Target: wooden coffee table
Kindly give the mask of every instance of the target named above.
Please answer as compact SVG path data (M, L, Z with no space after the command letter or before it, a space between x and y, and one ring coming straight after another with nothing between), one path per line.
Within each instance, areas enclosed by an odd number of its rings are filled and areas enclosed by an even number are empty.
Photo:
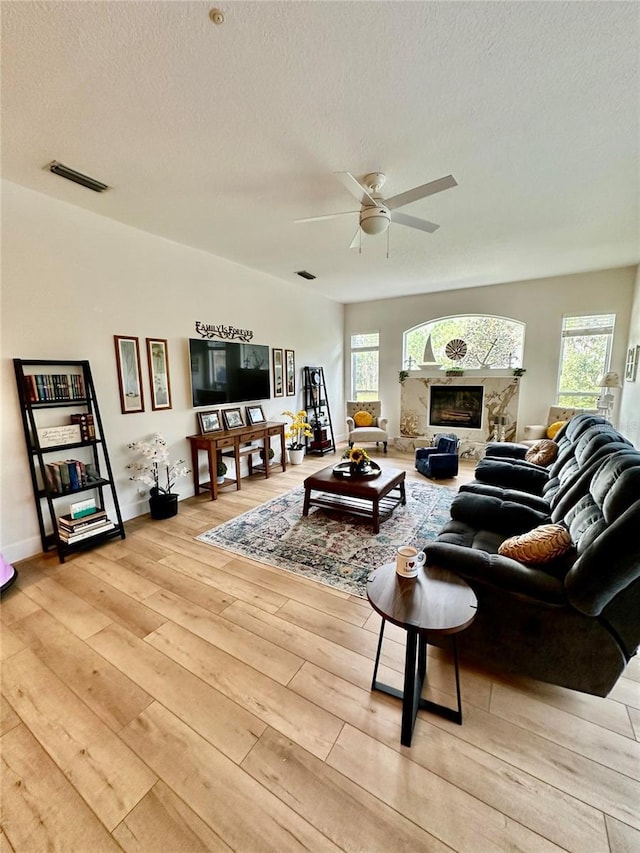
M446 570L434 567L420 567L417 578L405 578L397 575L395 562L380 567L373 572L367 583L367 596L374 610L382 616L382 620L371 688L402 699L401 744L410 747L418 709L427 709L461 725L462 716L456 634L468 627L476 616L477 600L475 594L465 581ZM427 668L426 646L429 639L442 635L450 635L454 658L457 704L456 710L420 697ZM403 691L377 681L377 673L386 620L407 631Z
M399 504L406 504L405 483L405 471L391 468L382 469L380 475L372 479L362 478L341 478L334 475L332 465L311 475L304 480L305 493L303 516L307 516L311 506L333 509L372 519L373 525L373 533L378 533L381 517L388 517Z

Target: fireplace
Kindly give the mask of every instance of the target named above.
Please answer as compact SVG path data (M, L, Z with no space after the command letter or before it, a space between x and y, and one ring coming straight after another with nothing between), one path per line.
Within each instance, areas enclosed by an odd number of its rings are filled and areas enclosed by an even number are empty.
M459 386L443 385L431 385L430 390L429 413L429 425L433 427L447 427L465 429L480 429L482 425L483 395L483 386L477 386L463 385Z

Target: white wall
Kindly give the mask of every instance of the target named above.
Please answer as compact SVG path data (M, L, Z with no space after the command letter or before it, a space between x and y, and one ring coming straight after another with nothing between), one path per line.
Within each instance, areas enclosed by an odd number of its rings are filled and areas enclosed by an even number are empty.
M2 553L12 561L41 551L11 358L82 359L90 360L123 515L126 519L147 511L146 501L141 501L125 467L130 458L126 445L159 429L167 438L174 455L188 458L189 448L185 436L198 432L195 412L191 405L187 340L197 336L194 321L229 324L254 331L255 343L295 350L298 388L303 365L324 365L335 425L343 434L343 306L255 271L123 225L5 181L2 185L2 437L1 449ZM113 334L140 337L146 412L122 415L120 411ZM168 338L173 410L152 412L149 403L149 380L144 349L145 337ZM262 402L266 417L283 421L282 410L302 408L302 391L296 395ZM194 494L190 476L177 484L182 497Z
M636 266L560 277L441 292L345 305L345 351L348 355L351 334L380 331L380 395L392 435L399 436L400 396L398 371L402 369L402 335L405 330L435 318L460 314L487 314L509 317L526 323L524 362L526 373L520 383L519 428L526 424L543 422L556 394L562 316L567 314L616 313L616 327L611 367L623 376ZM349 357L345 361L345 397L349 395ZM638 326L640 329L640 297L636 297Z
M620 412L620 430L633 442L636 447L640 448L640 364L636 372L636 381L627 381L623 379L622 400ZM640 266L636 274L634 299L630 319L627 348L640 346ZM620 371L620 376L624 376L624 371Z

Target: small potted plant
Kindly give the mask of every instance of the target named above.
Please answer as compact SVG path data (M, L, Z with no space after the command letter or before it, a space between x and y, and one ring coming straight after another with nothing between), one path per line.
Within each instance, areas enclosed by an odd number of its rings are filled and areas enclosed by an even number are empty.
M270 462L274 457L275 455L273 448L269 447L268 454L268 458ZM259 452L260 457L263 461L264 463L265 453L264 448L261 448Z
M307 421L307 411L301 410L296 414L290 411L284 411L283 414L291 418L292 422L289 427L285 432L285 437L288 441L287 447L291 464L301 464L303 460L306 451L305 438L312 438L313 434L311 426Z
M150 486L149 493L149 505L152 519L164 519L176 515L178 508L178 494L171 491L179 477L186 476L190 470L184 466L184 460L180 459L174 461L170 460L166 441L160 433L155 433L150 440L133 442L128 445L129 449L139 454L142 457L126 466L132 473L130 479L142 482Z
M223 460L219 459L217 463L217 484L223 484L225 476L227 472L227 466Z

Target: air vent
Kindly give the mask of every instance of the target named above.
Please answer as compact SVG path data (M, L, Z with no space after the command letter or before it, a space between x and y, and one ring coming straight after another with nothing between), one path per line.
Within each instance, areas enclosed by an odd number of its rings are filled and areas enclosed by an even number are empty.
M96 192L102 192L110 188L107 185L74 170L57 161L53 161L45 168L53 173L92 190Z
M316 279L316 276L309 272L305 270L301 270L303 271L296 271L296 273L295 274L307 280L312 280Z

